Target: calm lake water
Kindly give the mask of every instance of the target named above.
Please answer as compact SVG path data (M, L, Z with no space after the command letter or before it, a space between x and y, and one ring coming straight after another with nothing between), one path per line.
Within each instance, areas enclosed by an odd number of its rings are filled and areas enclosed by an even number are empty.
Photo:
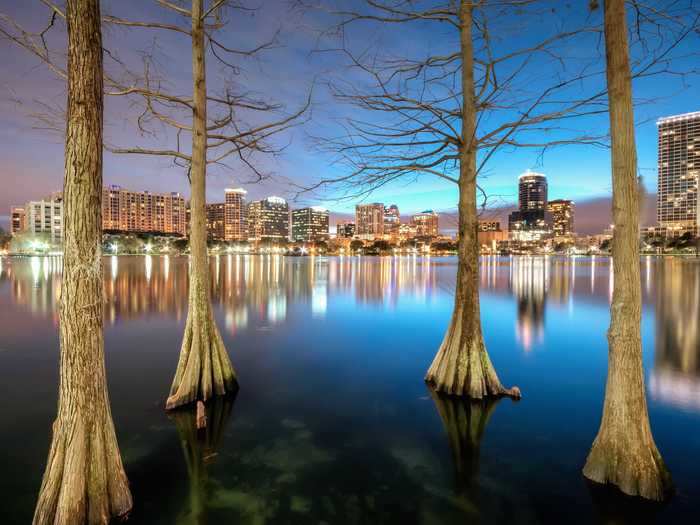
M674 476L678 493L664 506L648 505L589 486L580 472L599 423L607 362L606 333L613 278L608 258L484 257L481 275L483 324L487 345L503 383L522 387L523 401L474 404L433 397L422 380L450 319L456 269L455 258L286 257L229 255L211 259L216 317L242 386L236 398L211 406L208 435L194 435L190 412L167 415L162 408L176 364L187 307L187 258L151 256L107 257L104 262L106 356L114 419L135 501L131 524L340 524L699 523L700 515L700 261L642 258L644 360L652 426L657 443ZM29 524L47 455L51 423L56 411L58 352L56 299L60 288L60 258L0 258L0 524Z

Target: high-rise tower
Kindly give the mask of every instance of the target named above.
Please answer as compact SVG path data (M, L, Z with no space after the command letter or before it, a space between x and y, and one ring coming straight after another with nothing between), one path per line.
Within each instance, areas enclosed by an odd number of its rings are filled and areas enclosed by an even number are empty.
M384 232L384 219L385 211L383 203L373 203L369 204L356 204L356 218L355 222L356 226L356 235L363 237L383 236Z
M327 209L316 206L299 209L292 211L292 239L295 241L307 242L314 241L328 240L329 236L329 213Z
M559 199L557 200L549 201L547 205L547 209L551 215L552 231L554 236L558 237L571 236L574 232L574 214L575 206L574 202L570 200Z
M518 183L518 210L513 212L509 216L509 233L514 240L529 241L539 240L549 233L549 213L547 209L547 203L548 183L545 175L528 170L519 176Z
M519 176L519 211L541 210L545 211L547 204L548 183L545 175L540 173L533 172L529 170Z
M224 239L227 241L240 241L248 239L248 233L246 217L246 211L245 196L247 192L243 189L239 188L233 189L227 188L225 191L224 216Z
M657 217L660 226L666 228L669 233L679 235L688 231L697 233L700 225L700 214L698 210L698 182L700 171L700 111L660 118L657 122L658 130L658 172Z
M248 206L248 224L249 222L248 234L250 240L287 241L289 237L289 208L287 203L283 198L272 196L262 200L251 202Z

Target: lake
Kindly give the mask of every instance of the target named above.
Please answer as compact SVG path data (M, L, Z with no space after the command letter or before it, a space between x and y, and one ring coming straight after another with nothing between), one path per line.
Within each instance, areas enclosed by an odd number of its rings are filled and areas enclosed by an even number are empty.
M606 334L613 280L609 258L484 257L481 270L483 328L488 350L504 385L518 385L524 394L520 402L470 403L433 396L422 379L441 341L451 315L456 269L454 257L298 257L230 255L210 259L216 318L241 384L238 396L210 405L208 433L193 434L190 412L167 414L162 410L176 364L187 307L187 257L125 256L104 258L105 342L110 394L119 443L135 501L130 524L425 524L698 523L700 510L700 261L671 258L642 257L644 359L652 430L678 489L667 505L645 504L590 485L580 473L600 420L607 363ZM56 300L60 289L60 257L0 258L0 444L0 523L29 524L47 455L57 396L58 341Z

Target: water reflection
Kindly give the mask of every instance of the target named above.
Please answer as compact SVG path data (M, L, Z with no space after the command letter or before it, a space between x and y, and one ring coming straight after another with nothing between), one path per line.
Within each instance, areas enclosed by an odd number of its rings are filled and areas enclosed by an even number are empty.
M294 303L307 304L314 318L322 319L326 316L329 293L349 295L359 304L395 307L401 295L409 295L419 299L426 299L437 293L436 273L429 263L414 257L376 258L332 258L318 257L299 259L273 255L257 256L233 254L211 258L212 302L223 310L227 330L233 333L245 327L254 319L262 325L277 325L287 320L290 305ZM104 271L105 317L109 325L152 314L173 315L179 321L186 315L188 286L187 257L147 256L113 256L105 258ZM61 259L34 257L28 266L20 259L13 260L1 271L13 284L12 298L14 303L42 316L55 314L55 305L60 289Z
M496 399L475 401L442 395L429 388L430 393L447 435L455 473L455 485L457 494L470 498L478 498L478 486L479 464L481 441L490 418L500 400Z
M215 398L208 403L206 409L207 426L203 429L197 429L196 409L186 409L170 412L169 417L174 421L184 456L189 482L188 501L177 520L177 524L188 525L202 525L207 523L206 514L209 486L208 469L216 461L225 431L229 423L235 398L230 396Z
M637 523L632 512L588 496L579 469L598 424L604 386L611 275L608 258L484 257L480 277L484 331L490 353L505 381L521 384L529 395L517 406L503 400L498 406L427 397L421 378L450 318L456 271L455 258L389 257L292 257L227 254L211 260L212 298L222 334L245 385L236 401L235 424L207 436L194 433L193 415L169 421L161 408L170 383L187 306L188 258L174 256L109 256L104 259L105 318L112 405L121 449L137 503L131 521L150 525L220 523L382 523L387 525L481 523ZM0 258L0 376L6 419L17 424L0 426L1 489L6 496L2 524L30 522L55 409L58 360L55 319L61 280L61 258ZM700 385L700 264L692 260L642 258L645 359L655 436L684 496L673 501L660 519L669 523L690 523L699 510L697 463L687 459L699 457Z
M671 258L658 267L656 309L656 342L654 366L649 382L649 389L653 398L679 406L700 411L700 263Z
M518 315L517 316L516 335L526 351L531 350L534 342L541 344L544 337L545 309L548 286L550 259L546 258L525 257L515 259L510 267L510 278L512 290L517 302Z
M313 319L326 319L331 299L365 307L397 308L403 297L427 305L437 297L450 296L454 290L455 259L432 259L416 257L322 257L292 258L275 255L261 256L230 254L211 258L212 302L223 312L224 328L231 335L250 327L271 328L285 324L295 309L306 308ZM536 351L545 345L547 314L561 309L572 319L577 308L593 306L607 310L614 282L609 258L509 257L488 256L482 259L480 282L484 297L506 295L514 298L516 340L524 352ZM645 309L654 313L656 320L656 349L649 385L652 396L666 402L700 411L700 262L675 258L662 259L646 257L642 259L642 289ZM180 321L186 316L188 286L187 257L150 256L106 256L104 267L105 318L108 325L152 315L170 316ZM56 303L60 292L61 258L57 257L0 258L0 282L9 281L13 303L57 323Z

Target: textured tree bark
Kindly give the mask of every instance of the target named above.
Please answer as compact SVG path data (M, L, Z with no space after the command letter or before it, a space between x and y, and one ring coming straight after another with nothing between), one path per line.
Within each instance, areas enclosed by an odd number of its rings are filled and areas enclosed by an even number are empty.
M481 329L478 281L478 229L475 134L476 130L476 112L473 71L474 65L474 55L472 37L472 3L468 0L462 0L460 8L461 31L463 108L462 119L462 143L460 148L458 272L453 315L445 337L429 369L425 378L437 391L479 399L487 397L509 395L520 398L520 391L516 386L508 390L502 386L486 350Z
M206 178L206 148L207 96L204 45L203 0L192 0L192 58L194 94L192 161L190 174L191 182L191 222L190 245L191 257L188 314L177 370L166 405L168 410L200 400L205 401L215 395L225 395L238 389L235 373L214 318L210 298L209 265L206 240L206 196L205 192Z
M34 525L63 524L107 524L112 518L126 515L132 507L132 500L120 455L110 410L104 360L101 237L103 75L99 0L68 0L66 10L68 34L68 90L64 188L64 242L63 277L59 308L60 362L60 380L57 418L53 425L52 441L33 521Z
M662 500L670 493L671 479L653 439L649 422L645 392L640 328L641 318L641 288L638 231L639 233L639 201L628 41L624 0L605 0L604 7L607 76L612 149L613 205L614 232L612 253L613 257L614 283L610 325L608 333L609 351L609 366L601 424L583 471L586 477L596 482L616 485L624 493L654 500Z

